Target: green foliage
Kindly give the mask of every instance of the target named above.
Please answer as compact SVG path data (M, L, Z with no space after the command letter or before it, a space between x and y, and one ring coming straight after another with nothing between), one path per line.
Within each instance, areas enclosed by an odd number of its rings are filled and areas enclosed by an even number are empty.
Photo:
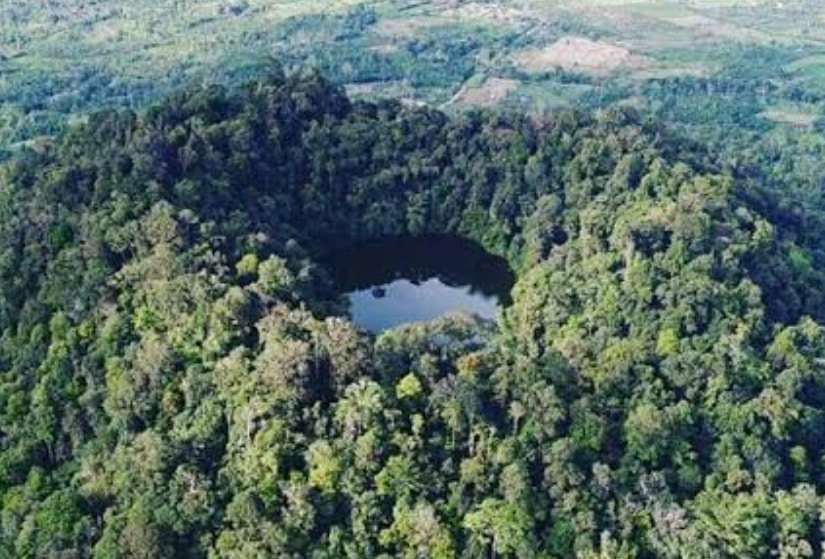
M15 154L0 169L0 557L503 557L813 557L820 547L825 390L824 220L815 195L803 188L776 189L778 168L752 154L748 168L709 153L624 109L591 115L562 111L547 123L491 111L451 117L431 109L351 101L314 72L285 75L273 68L269 76L230 93L219 88L191 88L140 114L107 111L73 127L51 144ZM461 234L510 259L520 278L499 325L460 315L371 335L353 327L322 263L325 250L371 238L424 232ZM357 35L372 24L370 12L353 11L346 32Z

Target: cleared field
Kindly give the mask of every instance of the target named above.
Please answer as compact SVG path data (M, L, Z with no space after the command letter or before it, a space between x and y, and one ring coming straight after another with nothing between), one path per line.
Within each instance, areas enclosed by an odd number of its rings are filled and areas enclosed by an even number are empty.
M487 21L499 23L515 23L529 18L530 14L518 8L501 3L462 2L455 5L452 3L447 3L443 14L448 17L454 17L475 22L482 21Z
M558 68L574 72L581 72L597 76L607 76L620 69L642 69L650 66L652 61L633 53L627 48L601 41L595 41L581 37L564 37L547 47L517 53L514 58L518 65L523 69L529 72L546 72Z
M503 104L530 110L552 110L577 104L584 97L593 93L596 88L592 86L580 84L561 84L549 82L540 83L522 83L517 90L511 93Z
M752 116L785 102L783 91L802 91L807 100L825 89L825 7L820 0L729 0L725 1L581 0L72 0L53 1L7 0L0 2L0 138L19 141L56 132L69 117L107 105L140 106L189 83L237 83L255 75L270 57L281 61L286 67L315 66L356 96L367 98L392 96L454 108L534 100L543 106L566 102L599 106L638 94L650 82L681 81L682 96L706 88L689 82L733 78L769 82L778 90L776 99L760 101Z
M451 104L455 104L469 106L494 106L501 102L512 92L518 89L521 82L517 80L491 77L484 80L481 84L472 86L464 87L457 93L451 101Z
M781 124L784 124L800 128L812 128L819 118L819 115L815 112L789 108L786 109L780 108L766 110L759 114L759 117Z
M444 24L443 19L434 17L425 17L417 16L405 18L383 19L374 26L373 31L376 35L387 38L398 39L411 38L427 28Z

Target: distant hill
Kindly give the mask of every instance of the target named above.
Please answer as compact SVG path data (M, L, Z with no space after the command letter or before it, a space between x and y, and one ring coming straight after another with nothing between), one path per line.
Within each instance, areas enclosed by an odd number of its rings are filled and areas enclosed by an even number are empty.
M752 129L814 122L823 115L818 103L825 85L825 40L818 31L825 17L821 4L814 0L774 2L549 1L545 0L487 1L430 0L426 1L294 0L133 0L36 2L9 0L0 4L0 98L5 116L0 119L0 143L9 144L56 132L70 116L108 105L139 107L193 81L236 84L254 75L263 61L273 56L288 66L317 66L335 82L366 98L397 97L451 108L494 104L536 111L571 105L600 107L619 102L640 103L668 120L691 126L732 114L736 125Z

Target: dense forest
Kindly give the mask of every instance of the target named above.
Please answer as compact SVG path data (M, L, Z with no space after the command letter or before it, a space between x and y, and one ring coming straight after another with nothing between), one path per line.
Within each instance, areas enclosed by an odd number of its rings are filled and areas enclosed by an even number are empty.
M821 556L825 525L825 212L815 180L781 187L781 159L747 154L737 159L686 140L626 107L590 114L564 110L542 119L485 110L449 117L431 108L408 108L395 101L353 102L314 71L286 75L274 68L264 78L231 92L218 87L188 89L141 113L101 111L57 137L20 150L0 167L0 558L568 558L801 558ZM459 315L370 335L353 325L320 257L327 248L389 235L457 234L507 258L518 277L511 304L496 325Z

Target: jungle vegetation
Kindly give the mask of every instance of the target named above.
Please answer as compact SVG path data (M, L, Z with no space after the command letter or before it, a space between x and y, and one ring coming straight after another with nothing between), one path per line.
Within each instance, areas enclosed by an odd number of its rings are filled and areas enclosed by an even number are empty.
M287 74L276 68L242 87L192 86L143 111L104 109L49 140L19 150L0 167L0 556L20 558L583 558L816 557L822 550L825 485L825 211L819 183L805 179L806 166L743 145L736 158L687 138L628 106L592 112L561 110L542 120L507 111L475 110L453 115L391 101L353 101L314 70ZM385 235L458 234L509 260L518 277L511 305L496 325L458 315L373 336L355 327L318 256L327 248Z

